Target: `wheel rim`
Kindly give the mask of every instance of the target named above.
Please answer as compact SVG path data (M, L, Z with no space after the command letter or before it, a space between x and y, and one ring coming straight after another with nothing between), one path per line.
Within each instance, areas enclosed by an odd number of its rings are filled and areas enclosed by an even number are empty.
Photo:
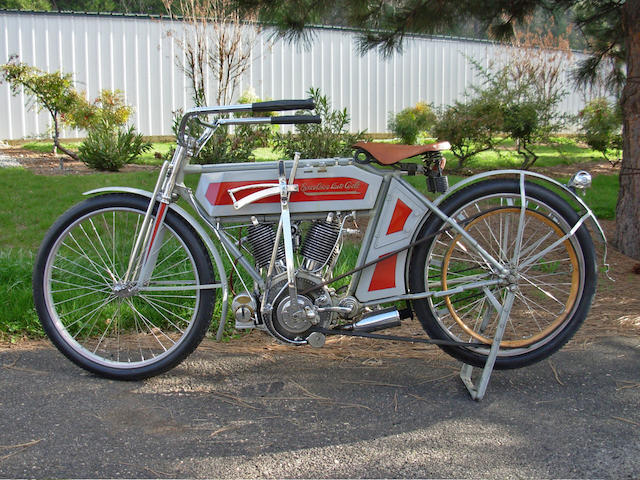
M180 236L165 223L160 236L156 266L144 291L136 291L133 283L127 284L123 281L135 239L141 227L145 212L132 208L114 207L91 212L77 219L67 227L55 242L45 266L45 302L55 329L76 353L95 363L108 367L129 369L147 366L162 360L174 351L187 339L197 314L200 300L200 294L198 289L182 290L178 287L201 285L193 256Z
M511 271L507 282L489 289L501 303L509 289L515 292L515 299L501 344L501 354L513 355L537 348L557 335L578 305L584 276L583 259L574 237L565 240L536 261L527 265L527 261L535 257L561 238L570 230L568 225L556 212L543 202L527 198L520 255L515 256L515 240L522 210L516 203L519 196L508 198L503 195L485 197L459 209L454 218L474 218L464 227L487 251ZM477 289L443 297L439 300L428 302L441 327L457 340L481 342L491 345L499 315L481 290ZM498 275L464 242L461 235L441 234L432 245L429 254L427 277L429 288L446 290L472 280L497 279ZM438 258L442 259L440 268L432 268Z

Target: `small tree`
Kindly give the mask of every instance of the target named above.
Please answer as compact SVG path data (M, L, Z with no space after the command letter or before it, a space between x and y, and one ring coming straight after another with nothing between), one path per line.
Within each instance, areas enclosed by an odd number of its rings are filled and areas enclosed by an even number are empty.
M621 156L622 152L622 137L621 133L622 125L622 114L619 104L613 105L605 98L595 98L588 103L578 116L584 141L594 150L599 151L608 162L613 166L618 165L622 160ZM613 154L615 158L609 158Z
M470 158L481 152L494 148L497 138L503 127L503 115L499 104L494 100L484 95L479 95L462 102L457 102L440 113L433 129L434 133L439 140L445 140L451 142L451 151L458 160L458 165L454 168L462 169Z
M436 116L429 105L423 102L419 102L413 107L407 108L396 114L390 114L388 123L388 127L395 135L399 137L404 144L414 144L420 132L428 132L433 126L436 120Z
M78 160L78 156L61 145L59 141L59 130L61 114L66 113L72 108L75 98L71 75L58 72L49 73L21 62L15 56L10 58L9 62L0 67L3 79L10 84L12 93L15 95L23 91L28 95L29 102L27 106L31 108L35 105L39 111L46 110L50 115L53 125L53 140L54 144L53 153L56 153L58 149L73 159ZM60 168L63 169L63 159L60 157Z
M498 66L494 63L485 68L475 62L475 66L484 82L482 85L473 87L474 94L498 105L501 112L502 121L501 126L501 132L515 140L517 151L523 158L521 168L527 169L534 165L539 157L532 148L535 143L548 142L551 134L559 129L563 117L557 111L557 106L564 94L563 90L555 89L547 90L546 94L542 92L533 74L514 71L514 64L508 63L503 66Z
M163 0L168 11L177 10L183 17L187 30L183 40L177 37L175 41L184 53L184 62L181 56L176 57L177 66L185 73L191 84L194 100L197 106L207 105L210 100L206 79L210 76L216 81L215 94L216 105L226 105L233 99L241 77L250 65L253 49L260 29L256 25L250 26L245 24L256 18L249 15L242 18L233 6L232 0Z

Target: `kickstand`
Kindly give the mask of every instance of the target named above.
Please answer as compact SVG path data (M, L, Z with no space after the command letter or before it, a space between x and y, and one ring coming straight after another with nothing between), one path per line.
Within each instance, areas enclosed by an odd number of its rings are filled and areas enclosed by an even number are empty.
M460 373L460 378L468 390L470 395L473 400L478 401L482 400L486 391L496 360L500 345L513 303L515 294L509 290L502 306L495 297L492 292L485 287L485 293L494 307L499 313L499 319L497 327L486 363L482 369L478 385L474 384L472 377L474 366L467 364L463 364ZM489 318L485 315L484 326Z

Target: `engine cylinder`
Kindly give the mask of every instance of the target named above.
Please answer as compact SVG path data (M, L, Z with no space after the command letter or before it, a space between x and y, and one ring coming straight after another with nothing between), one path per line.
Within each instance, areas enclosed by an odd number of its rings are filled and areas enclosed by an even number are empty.
M260 268L265 268L269 266L276 236L275 228L272 224L259 223L248 226L248 238L256 264ZM282 260L285 256L284 247L281 242L277 249L276 260Z
M305 238L300 252L305 259L304 268L308 270L314 270L325 264L330 264L334 256L337 252L337 243L340 232L340 225L335 222L320 221L314 222Z

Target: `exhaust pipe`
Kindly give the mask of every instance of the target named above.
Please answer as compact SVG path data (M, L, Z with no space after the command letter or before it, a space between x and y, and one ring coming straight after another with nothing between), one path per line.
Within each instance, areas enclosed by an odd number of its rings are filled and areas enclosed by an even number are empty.
M371 332L385 329L400 326L400 315L398 311L395 307L390 307L385 309L375 311L366 315L360 320L350 325L344 326L343 329L352 331L367 332Z

